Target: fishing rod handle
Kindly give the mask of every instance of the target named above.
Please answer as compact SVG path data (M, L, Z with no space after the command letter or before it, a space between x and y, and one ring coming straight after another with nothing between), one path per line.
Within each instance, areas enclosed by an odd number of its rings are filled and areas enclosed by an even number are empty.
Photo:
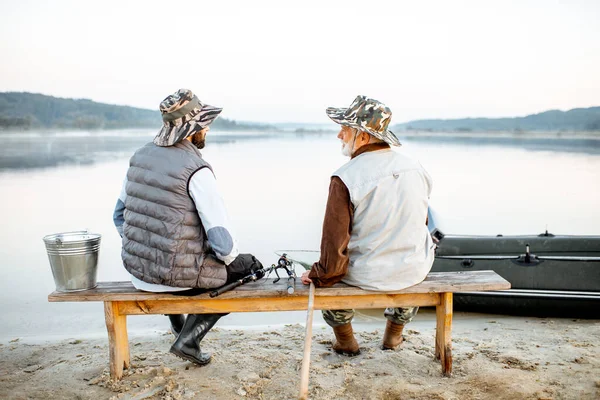
M242 281L241 279L221 287L215 290L210 292L210 297L213 298L218 296L243 284L243 279Z

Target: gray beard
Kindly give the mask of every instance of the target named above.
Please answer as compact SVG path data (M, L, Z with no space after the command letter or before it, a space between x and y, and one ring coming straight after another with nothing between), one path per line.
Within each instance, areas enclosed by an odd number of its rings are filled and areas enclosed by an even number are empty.
M352 155L351 153L352 151L350 143L348 143L342 142L341 154L344 156L349 157L353 156Z
M351 142L346 143L342 141L342 150L341 148L342 155L349 157L352 157L353 149L355 145L356 137L358 133L357 129Z

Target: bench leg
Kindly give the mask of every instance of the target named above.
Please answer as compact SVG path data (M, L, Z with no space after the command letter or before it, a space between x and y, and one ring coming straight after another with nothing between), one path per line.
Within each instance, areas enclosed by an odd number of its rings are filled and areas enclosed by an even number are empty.
M440 304L436 306L436 318L437 322L436 329L436 347L435 352L436 358L440 359L442 367L442 371L445 376L451 376L452 370L452 354L451 333L453 310L453 297L452 293L440 293Z
M118 380L122 378L123 374L123 368L128 369L130 365L130 358L128 340L126 319L126 315L120 315L118 307L118 302L104 301L105 318L108 333L109 345L110 371L111 379Z

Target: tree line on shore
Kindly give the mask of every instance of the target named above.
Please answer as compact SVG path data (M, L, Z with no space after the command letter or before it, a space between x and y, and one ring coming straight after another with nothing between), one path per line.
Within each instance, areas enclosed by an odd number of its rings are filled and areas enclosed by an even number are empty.
M513 132L550 131L556 132L567 131L600 131L600 107L574 109L567 111L551 110L536 114L528 115L524 117L504 118L487 118L441 119L419 120L396 125L393 127L397 131L440 132L458 132L462 133L475 132Z
M159 111L100 103L85 99L70 99L23 92L0 92L0 130L61 129L83 129L81 130L158 127L162 123ZM486 132L571 131L600 131L600 107L572 109L568 111L552 110L523 117L509 118L487 118L439 119L419 120L395 125L391 128L395 131L434 132ZM254 130L269 131L278 130L274 125L251 123L242 123L226 118L220 117L210 126L217 130ZM297 133L304 133L307 129L299 128Z
M160 113L156 111L139 108L100 103L85 99L73 99L59 98L40 94L21 92L6 92L0 94L0 129L11 130L52 129L80 129L84 130L157 127L162 124ZM274 126L263 124L240 123L230 119L220 117L210 126L215 129L228 130L274 130Z

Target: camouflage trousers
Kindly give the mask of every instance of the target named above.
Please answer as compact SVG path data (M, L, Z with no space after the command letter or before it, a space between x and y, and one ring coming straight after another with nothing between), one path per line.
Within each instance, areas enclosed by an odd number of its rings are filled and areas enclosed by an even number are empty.
M386 308L384 315L387 319L397 324L404 325L410 322L418 312L419 307L408 307L406 308ZM322 312L324 320L329 326L334 327L346 324L351 322L355 313L353 309L346 309L342 310L323 310Z

